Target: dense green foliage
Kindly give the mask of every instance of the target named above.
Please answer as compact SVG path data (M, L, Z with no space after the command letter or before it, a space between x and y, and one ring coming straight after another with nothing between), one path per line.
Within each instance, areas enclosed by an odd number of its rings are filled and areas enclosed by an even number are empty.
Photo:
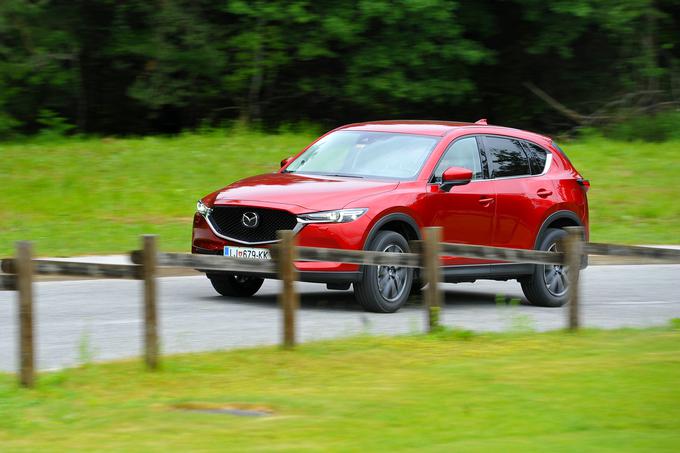
M455 330L434 335L391 338L360 338L306 344L291 352L274 347L165 357L162 371L147 374L137 361L83 367L41 375L34 391L18 390L13 376L0 374L0 442L3 452L98 450L135 452L196 451L320 451L339 452L388 451L517 452L538 451L561 452L677 452L680 437L680 331L662 328L653 330L585 331L580 333L508 334L473 335ZM273 408L274 415L260 418L179 409L233 406Z
M159 233L161 247L166 250L187 251L190 245L192 215L198 198L243 177L276 170L280 160L299 151L315 137L315 133L286 132L269 134L242 129L230 129L187 133L174 137L149 137L132 139L98 138L55 138L48 135L2 145L3 160L0 172L0 256L11 255L14 240L35 240L37 253L44 256L118 252L124 252L138 248L138 236L147 233ZM680 169L680 140L657 143L611 141L595 135L562 144L575 165L593 184L589 193L592 240L600 242L650 244L677 244L680 237L680 190L677 180Z
M491 118L495 123L552 130L575 124L528 91L527 84L538 87L575 110L587 113L624 94L644 91L677 101L680 61L680 0L508 0L365 0L343 1L297 0L288 1L200 0L3 0L0 4L0 134L30 133L42 128L111 134L179 131L202 124L221 124L227 120L263 120L266 125L308 120L329 124L380 117L407 117L461 119Z
M655 141L680 140L680 111L668 112L652 116L641 116L630 118L625 121L609 125L594 133L602 133L611 138L618 140L638 140L655 142ZM588 133L594 131L582 130L583 135L588 135Z

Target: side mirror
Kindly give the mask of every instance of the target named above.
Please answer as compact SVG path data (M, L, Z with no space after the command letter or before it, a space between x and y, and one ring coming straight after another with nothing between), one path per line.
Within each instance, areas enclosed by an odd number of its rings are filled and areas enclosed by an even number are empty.
M290 156L280 161L280 166L281 168L288 164L293 158L293 156Z
M448 192L453 186L464 185L469 183L472 179L472 170L466 168L460 167L448 167L442 175L442 182L440 186L441 190Z

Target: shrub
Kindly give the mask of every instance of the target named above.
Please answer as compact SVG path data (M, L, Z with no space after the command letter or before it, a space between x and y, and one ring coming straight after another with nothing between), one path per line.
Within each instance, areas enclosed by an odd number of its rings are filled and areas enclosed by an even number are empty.
M619 140L630 141L639 140L646 141L659 142L671 140L680 140L680 111L668 111L654 115L636 116L619 123L602 128L605 136Z

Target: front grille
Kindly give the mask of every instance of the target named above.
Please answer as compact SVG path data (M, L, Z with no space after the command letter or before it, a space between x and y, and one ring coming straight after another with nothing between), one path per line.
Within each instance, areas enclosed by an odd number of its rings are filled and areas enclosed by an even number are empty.
M214 206L210 215L210 220L213 226L221 235L240 241L252 243L259 242L273 241L277 240L276 230L291 230L296 226L297 222L296 216L286 211L273 209L233 206ZM256 213L259 217L259 222L257 226L253 228L246 227L242 221L244 213Z

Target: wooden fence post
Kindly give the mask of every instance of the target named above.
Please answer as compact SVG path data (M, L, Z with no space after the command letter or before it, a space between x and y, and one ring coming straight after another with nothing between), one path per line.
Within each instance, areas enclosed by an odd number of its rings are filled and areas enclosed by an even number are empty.
M299 297L295 290L294 282L296 277L296 270L294 264L297 254L294 241L294 233L290 230L282 230L277 233L280 240L276 256L278 272L279 276L282 281L282 289L279 295L279 300L283 313L283 333L282 346L285 348L293 348L296 343L296 311L299 306Z
M144 285L144 355L145 363L148 369L153 370L157 369L159 365L159 350L158 327L157 300L156 275L157 251L156 235L144 235L142 239L143 250L142 263L142 274Z
M19 363L20 367L19 378L20 386L30 388L34 387L35 382L34 365L35 361L34 354L33 298L33 254L31 242L25 241L20 241L16 243L16 289L18 293L19 341Z
M424 279L427 285L424 291L424 302L426 313L426 328L429 333L439 328L442 303L442 296L441 289L439 284L441 280L441 272L439 255L440 251L441 227L429 227L424 229L424 238L422 250L422 257L423 273Z
M565 247L565 263L568 268L569 294L568 327L571 330L577 330L580 326L580 298L579 281L582 259L584 252L584 244L583 237L584 231L582 227L565 227L567 234L564 241Z

